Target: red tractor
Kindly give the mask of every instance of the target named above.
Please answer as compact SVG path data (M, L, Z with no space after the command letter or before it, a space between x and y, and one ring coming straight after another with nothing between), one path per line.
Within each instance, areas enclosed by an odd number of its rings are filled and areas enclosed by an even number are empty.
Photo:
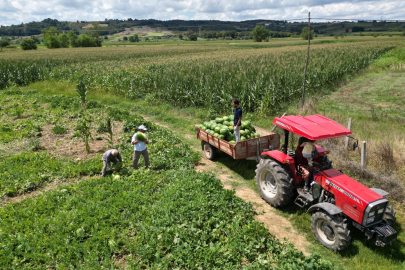
M337 251L344 249L350 244L350 232L348 228L349 224L360 230L378 246L384 246L396 240L398 234L392 227L396 219L393 207L385 197L388 193L380 189L374 188L368 188L333 167L327 156L328 150L316 145L318 156L314 161L311 176L311 183L309 191L304 190L304 183L300 166L308 165L298 146L296 151L288 151L286 147L282 147L282 151L274 150L264 150L256 170L256 179L259 190L263 199L274 207L285 205L291 202L297 192L295 203L301 207L309 207L307 212L312 214L311 222L312 230L316 237L323 245L332 250ZM290 132L313 141L351 135L351 131L334 121L320 115L310 115L305 117L299 116L286 116L274 119L273 124L284 129L285 138L284 143L287 147Z

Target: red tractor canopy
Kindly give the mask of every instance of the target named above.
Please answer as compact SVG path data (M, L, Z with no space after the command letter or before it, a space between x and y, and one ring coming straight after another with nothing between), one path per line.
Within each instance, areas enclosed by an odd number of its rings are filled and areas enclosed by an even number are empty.
M338 123L330 119L323 116L316 114L318 115L311 115L304 117L299 115L295 116L291 115L280 118L276 117L272 123L282 128L291 132L315 141L318 140L327 139L344 136L352 134L350 130L344 127Z

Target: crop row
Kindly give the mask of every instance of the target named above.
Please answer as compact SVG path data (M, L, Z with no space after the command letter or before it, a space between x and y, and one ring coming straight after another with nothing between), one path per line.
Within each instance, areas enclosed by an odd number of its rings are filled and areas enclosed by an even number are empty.
M296 101L301 97L306 53L305 47L285 47L281 48L235 50L224 52L214 52L208 56L194 57L182 57L176 60L166 61L162 59L160 63L138 65L125 61L109 65L105 63L93 63L85 65L77 65L59 69L52 75L52 79L61 79L74 81L82 80L95 89L99 89L123 95L132 98L141 98L148 94L153 94L156 99L169 100L176 106L196 106L209 108L220 111L228 107L232 99L237 98L241 100L243 108L247 111L264 112L271 112L278 111L286 105ZM322 90L333 85L347 75L352 74L364 68L386 51L393 48L393 44L369 42L352 46L348 44L337 44L313 46L307 74L307 88L310 95L321 94Z
M11 61L12 57L1 64L0 89L12 84L25 85L33 81L49 79L56 80L83 81L91 88L123 95L130 98L144 98L146 94L152 94L155 99L170 100L175 106L199 106L208 107L219 112L224 110L233 98L240 98L244 110L264 113L278 111L286 105L297 101L301 95L306 54L306 46L293 46L274 48L259 47L247 44L234 46L194 46L142 47L137 51L120 49L116 51L102 47L103 53L94 51L72 51L70 59L66 51L61 51L61 56L54 53L48 58L44 55L35 59L34 55L25 61ZM312 46L307 79L307 88L310 95L321 94L322 90L331 86L346 76L363 69L382 54L396 46L396 42L385 42L367 41L369 42L325 44Z

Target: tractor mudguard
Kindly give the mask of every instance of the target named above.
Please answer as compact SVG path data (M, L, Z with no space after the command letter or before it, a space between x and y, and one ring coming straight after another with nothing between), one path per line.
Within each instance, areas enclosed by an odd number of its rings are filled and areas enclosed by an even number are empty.
M273 150L271 151L267 151L262 153L261 156L268 156L274 159L283 164L294 164L294 159L291 157L277 150Z
M342 212L341 208L337 207L337 206L330 203L319 203L312 206L308 209L307 213L309 213L320 210L321 209L325 211L330 215L333 216L342 213Z

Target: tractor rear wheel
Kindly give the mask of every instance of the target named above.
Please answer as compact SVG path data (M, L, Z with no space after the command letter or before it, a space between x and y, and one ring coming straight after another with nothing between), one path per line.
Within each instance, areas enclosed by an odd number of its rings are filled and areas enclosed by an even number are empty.
M292 179L284 168L274 161L270 159L262 159L257 166L256 173L256 182L261 195L263 199L271 205L275 207L285 205L290 202L293 195L293 183Z
M383 219L384 220L391 226L393 226L396 220L395 214L397 213L393 210L393 206L390 204L389 203L384 214Z
M213 160L216 156L216 148L208 143L206 141L203 145L203 150L206 158L210 160Z
M312 216L311 220L311 224L312 230L314 234L320 243L326 247L336 252L345 249L350 243L351 238L350 233L346 220L339 216L331 216L324 212L315 212Z

